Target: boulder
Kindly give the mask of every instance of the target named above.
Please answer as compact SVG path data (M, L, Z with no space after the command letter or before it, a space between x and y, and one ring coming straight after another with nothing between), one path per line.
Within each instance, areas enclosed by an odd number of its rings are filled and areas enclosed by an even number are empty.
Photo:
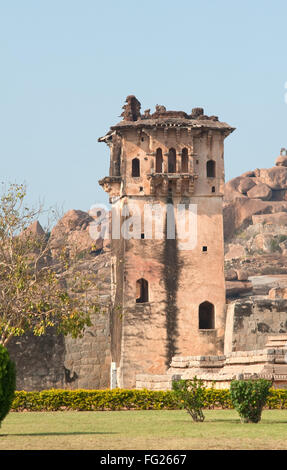
M225 241L230 240L236 231L244 229L251 224L264 223L278 225L287 225L285 212L287 215L287 149L281 149L280 155L276 160L275 167L261 169L257 168L251 171L247 171L240 176L232 179L225 184L224 191L224 203L223 207L224 227L224 235ZM232 258L232 254L228 255Z
M48 237L46 233L43 229L41 225L38 221L35 221L31 224L19 234L19 238L24 242L26 246L29 246L29 255L27 255L30 262L35 262L39 255L46 246L47 244ZM42 266L47 262L48 257L48 253L40 258L37 263Z
M234 269L230 269L225 272L225 280L230 281L237 280L237 273Z
M226 288L226 297L230 297L239 296L246 293L252 292L253 287L251 281L240 281L236 280L238 281L227 281L225 282Z
M276 288L271 288L269 291L268 297L271 299L275 300L276 299L287 299L287 288L275 287Z
M45 235L45 231L43 229L41 225L38 221L34 221L26 230L26 233L28 233L39 236L41 237Z
M224 191L224 200L227 201L232 201L238 198L246 198L246 196L239 191L238 188L243 178L239 177L237 177L232 179L225 184Z
M273 251L273 247L274 235L271 233L260 233L258 234L257 234L252 242L251 249L255 250L256 251L261 251L266 253L270 253Z
M272 201L286 201L287 199L287 189L283 189L275 190L273 188L272 193Z
M285 240L280 243L279 242L279 246L281 250L283 256L287 256L287 239Z
M280 166L287 167L287 156L281 155L276 159L275 164L276 166Z
M237 271L236 269L237 279L240 281L247 281L249 276L247 271L246 271L242 269L238 269Z
M243 195L242 198L238 198L231 202L225 202L223 206L224 228L224 233L225 239L229 239L234 233L238 229L243 226L248 225L252 223L252 217L254 214L271 213L274 211L273 204L278 204L278 209L282 207L281 204L285 205L287 211L287 202L273 203L269 201L265 201L258 199L250 199Z
M272 195L272 191L266 184L262 183L258 183L253 185L250 190L247 191L247 196L252 199L260 199L264 201L267 201L271 199Z
M237 198L233 201L224 201L223 209L224 225L224 236L226 241L231 238L235 231L243 227L244 228L252 223L252 216L259 214L273 214L281 212L287 212L287 201L264 201L260 199L251 199L243 195L241 198Z
M243 246L239 244L229 244L228 246L228 250L225 255L225 259L227 260L230 260L244 257L246 253L245 250L244 246Z
M80 210L70 210L63 216L52 230L49 242L50 249L53 256L60 253L60 251L64 249L71 253L78 253L87 250L101 249L103 245L103 240L100 239L96 241L91 237L89 227L94 220L95 219L85 212Z
M253 171L248 171L244 173L240 176L243 177L255 177L255 172Z
M245 178L241 178L241 180L239 183L238 187L238 191L243 194L245 194L255 186L256 184L253 178L243 177Z
M276 166L269 169L260 169L258 178L259 178L261 182L267 185L272 189L278 190L283 189L287 189L287 168L284 166Z

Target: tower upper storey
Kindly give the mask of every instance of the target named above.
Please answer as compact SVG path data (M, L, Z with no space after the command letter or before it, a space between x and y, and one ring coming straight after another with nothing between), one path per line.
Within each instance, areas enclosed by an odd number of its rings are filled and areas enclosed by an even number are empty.
M110 169L109 176L104 178L99 182L110 196L164 196L171 193L178 196L207 195L219 195L223 194L224 176L224 139L235 129L225 123L219 121L217 116L205 116L203 108L194 108L190 114L180 111L167 111L165 107L157 105L153 115L149 109L140 114L141 104L134 95L129 95L126 99L122 114L122 121L111 127L109 132L98 141L107 143L110 148Z

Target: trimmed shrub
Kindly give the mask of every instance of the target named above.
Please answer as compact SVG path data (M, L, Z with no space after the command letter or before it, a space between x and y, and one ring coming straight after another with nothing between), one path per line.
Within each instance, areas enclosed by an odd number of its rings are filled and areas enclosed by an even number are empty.
M261 419L262 410L266 404L269 393L269 390L271 386L271 382L264 379L260 379L256 380L235 380L231 382L230 389L230 395L232 404L239 414L242 422L247 423L258 423Z
M1 428L1 423L8 413L11 408L14 396L16 385L16 376L15 365L13 361L11 360L7 349L0 345L0 426Z
M212 409L216 408L223 409L229 409L233 408L230 397L230 393L228 389L224 389L206 388L205 391L204 408L207 409Z
M144 389L138 390L134 389L128 390L124 389L84 390L72 390L50 389L51 390L35 391L30 392L24 391L16 391L12 405L11 411L62 411L66 410L89 411L122 410L174 410L182 408L176 399L173 391L152 391ZM203 409L232 409L233 407L229 389L224 389L206 388L205 393ZM266 403L266 409L287 409L287 389L270 389Z
M176 400L180 408L185 409L190 415L194 421L199 422L204 421L204 415L202 409L204 408L206 392L205 391L204 383L200 378L199 380L196 376L192 379L188 380L183 380L173 381L172 386L173 392Z
M270 389L266 404L266 407L268 407L268 409L287 409L287 389Z
M96 390L68 390L52 389L36 392L19 391L15 393L15 398L12 407L13 411L53 411L70 410L85 411L130 410L142 410L179 409L171 391L155 391L130 389Z

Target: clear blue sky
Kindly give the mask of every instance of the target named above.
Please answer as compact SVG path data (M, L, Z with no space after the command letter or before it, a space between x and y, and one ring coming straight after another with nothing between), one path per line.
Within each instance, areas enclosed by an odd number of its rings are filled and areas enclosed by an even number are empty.
M226 180L252 169L272 166L281 147L287 146L287 105L284 100L287 77L287 2L258 0L236 2L229 0L152 0L139 1L55 0L0 0L0 129L1 181L23 182L27 183L30 202L44 201L46 206L58 204L65 212L71 208L87 210L95 203L107 203L107 196L98 184L98 180L108 174L108 148L96 141L119 119L126 95L135 94L142 104L142 110L161 104L170 109L190 112L193 107L204 107L207 114L214 114L238 129L225 142Z

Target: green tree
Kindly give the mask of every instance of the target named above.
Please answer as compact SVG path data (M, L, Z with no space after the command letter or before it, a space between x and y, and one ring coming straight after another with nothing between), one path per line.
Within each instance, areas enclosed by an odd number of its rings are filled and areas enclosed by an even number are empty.
M172 389L176 400L179 406L187 411L195 422L200 422L204 421L204 415L202 411L204 405L204 401L206 394L206 390L203 381L195 376L193 379L173 381L172 384Z
M16 375L14 362L10 358L7 349L0 345L0 426L1 428L1 423L8 413L11 407L14 396L16 384Z
M232 404L237 411L243 423L258 423L261 419L262 411L266 403L272 383L270 381L263 379L259 379L255 380L232 380L230 386L230 395Z
M66 335L71 334L74 338L81 336L86 326L91 326L91 315L99 311L99 306L93 296L89 295L90 290L96 286L92 273L89 277L77 269L77 256L71 257L62 251L56 259L50 254L48 236L35 234L30 228L32 223L37 220L41 212L41 208L36 210L28 208L25 202L26 190L23 184L11 184L8 189L4 190L0 199L0 344L6 347L14 336L20 336L28 332L39 336L45 334L48 327L54 327L57 333ZM69 271L69 290L62 274Z

